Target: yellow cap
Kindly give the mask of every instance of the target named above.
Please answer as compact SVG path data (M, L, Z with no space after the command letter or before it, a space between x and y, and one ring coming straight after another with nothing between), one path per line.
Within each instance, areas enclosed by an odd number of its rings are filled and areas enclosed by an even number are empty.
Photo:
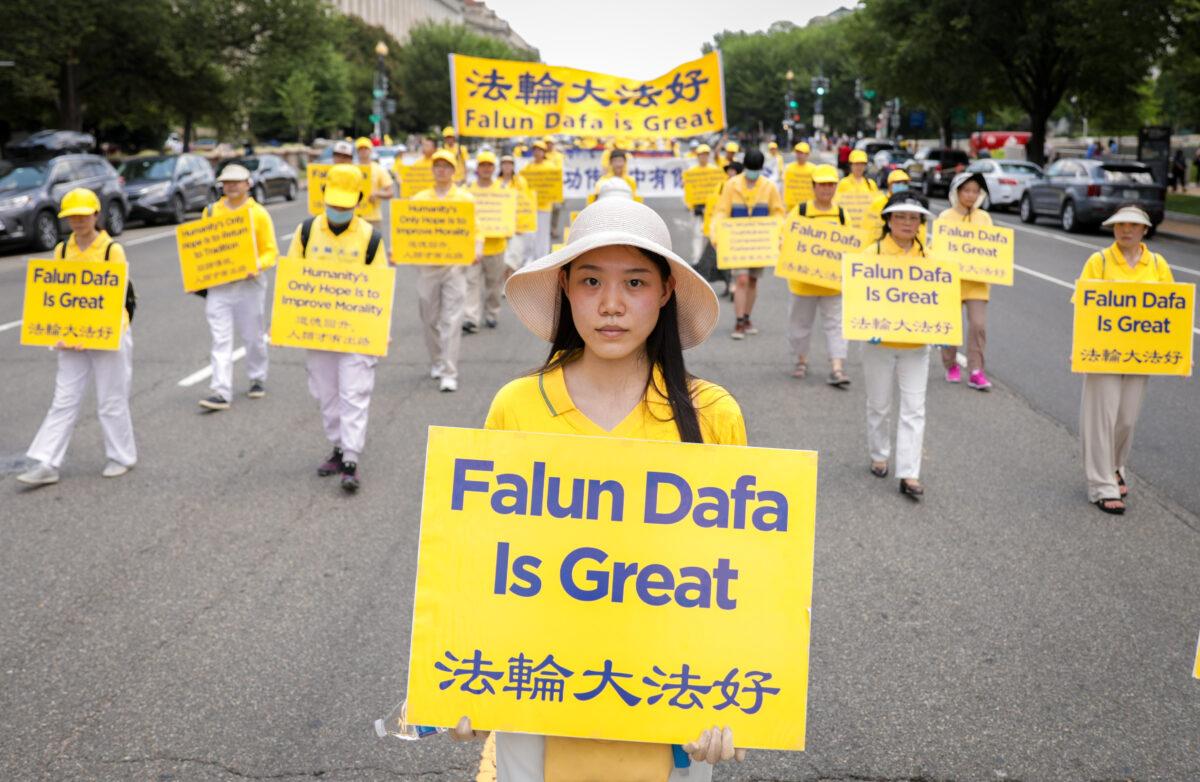
M778 149L778 145L776 142L772 141L773 142L769 142L768 147L769 149L776 150Z
M817 166L813 169L812 178L813 183L832 183L836 184L839 180L839 176L835 167L829 164L823 164Z
M545 142L540 140L535 142L530 146L534 149L540 149L546 152L548 148Z
M457 137L457 132L453 126L448 126L443 129L442 133L443 137Z
M335 164L329 170L325 181L324 192L324 204L340 209L346 209L354 207L359 203L364 177L363 173L356 165L346 164Z
M909 175L905 170L897 168L891 171L888 175L887 180L887 184L890 185L896 182L912 181Z
M542 139L547 145L556 143L553 136L547 135Z
M730 153L737 153L740 149L739 145L735 141L731 141L726 143L725 148L725 152Z
M868 163L868 158L865 150L852 150L849 156L849 163Z
M445 149L439 149L431 156L431 162L434 163L441 161L448 163L453 167L457 167L457 161L453 153Z
M493 152L485 150L478 153L476 157L476 165L489 164L495 165L497 162L497 158Z
M711 153L711 149L709 145L705 144L699 144L695 149L695 154L707 153Z
M807 154L811 152L811 148L808 143L803 141L797 143L794 147L794 152Z
M355 149L364 148L373 148L373 143L369 138L365 137L359 137L355 142Z
M81 216L100 213L101 206L99 199L93 191L85 188L75 188L66 193L62 200L58 217L63 218L73 216Z

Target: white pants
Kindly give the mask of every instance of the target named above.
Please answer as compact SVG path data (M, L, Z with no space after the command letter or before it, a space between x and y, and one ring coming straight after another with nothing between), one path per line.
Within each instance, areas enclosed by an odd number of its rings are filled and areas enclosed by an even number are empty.
M537 214L538 218L537 231L534 237L531 260L535 260L549 254L551 250L551 234L552 212L539 210Z
M862 358L866 399L868 445L872 462L887 462L890 454L890 430L893 384L897 383L900 390L899 418L897 430L895 475L901 479L919 479L921 465L930 349L927 345L913 349L898 349L864 343Z
M693 266L698 264L703 253L705 241L705 237L703 231L704 217L702 213L692 215L692 256L691 261Z
M545 741L542 735L501 732L497 731L493 734L495 738L497 782L544 782L544 763ZM666 782L711 782L713 766L704 762L693 761L688 769L673 769Z
M447 265L443 266L422 266L418 268L417 289L419 310L425 340L433 368L444 378L457 379L457 366L460 350L467 284L465 270L462 266Z
M490 255L484 255L479 263L465 267L466 285L464 316L466 322L479 325L486 319L497 320L501 305L501 291L504 280L505 256L504 252Z
M828 352L831 359L845 359L847 355L847 344L842 334L842 295L830 296L790 295L788 337L794 357L808 356L814 322L819 310Z
M1147 375L1084 374L1080 419L1080 432L1089 501L1120 498L1120 492L1116 477L1119 472L1124 479L1126 464L1131 450L1135 426L1140 412L1147 385Z
M232 382L234 335L235 326L245 345L246 351L245 357L247 374L251 381L266 381L268 368L267 340L264 311L266 286L255 280L242 280L208 289L205 310L212 338L211 362L212 376L210 387L214 394L228 400L232 399Z
M505 253L505 262L508 267L515 271L519 269L526 263L530 245L532 244L532 234L516 234L509 241Z
M56 469L62 465L91 376L95 378L98 416L104 440L106 457L127 467L136 464L137 456L129 405L132 371L132 339L130 330L127 326L118 351L87 350L83 351L64 350L56 352L58 364L52 404L27 453L28 458L48 464Z
M376 357L359 354L307 350L306 363L310 393L319 403L324 431L328 440L342 451L346 462L357 462L364 448L370 400L375 380Z

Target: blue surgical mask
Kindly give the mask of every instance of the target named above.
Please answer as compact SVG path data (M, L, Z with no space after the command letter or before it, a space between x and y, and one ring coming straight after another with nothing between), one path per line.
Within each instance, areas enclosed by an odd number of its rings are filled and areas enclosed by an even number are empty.
M761 172L757 170L750 170L746 169L744 173L747 180L752 182L757 180Z
M353 217L355 210L354 208L346 209L338 209L327 205L325 208L325 213L329 223L335 225L340 225L348 223Z
M892 184L892 192L895 193L904 192L909 190L909 184L905 182L897 182Z

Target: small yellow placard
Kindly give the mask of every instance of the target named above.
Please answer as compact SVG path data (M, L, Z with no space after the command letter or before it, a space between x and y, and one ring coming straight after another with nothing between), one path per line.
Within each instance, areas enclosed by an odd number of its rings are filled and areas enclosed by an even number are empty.
M962 341L961 292L956 263L943 259L924 257L846 253L842 258L843 332L846 339L867 341L876 338L887 342L919 344L960 345Z
M865 241L861 231L847 226L815 220L796 215L784 225L782 244L779 261L775 268L775 276L836 290L841 290L842 254L862 251Z
M234 211L181 224L175 229L184 290L189 293L244 279L258 271L257 250L248 205Z
M554 166L548 166L535 168L527 167L521 171L531 189L537 193L539 205L543 208L563 201L563 168Z
M957 261L960 266L960 275L962 279L1008 286L1013 285L1015 236L1013 229L1000 226L985 226L940 219L934 222L931 249L937 256Z
M41 259L28 259L21 328L21 344L33 346L55 346L61 341L65 347L112 351L119 349L123 328L128 268L127 263L116 261L76 261Z
M797 750L804 749L817 467L816 452L607 438L431 427L427 449L407 694L407 719L422 725L454 726L465 713L479 729L672 744L688 742L714 724L731 726L739 747ZM702 633L703 643L681 642Z
M537 194L531 190L519 190L518 195L517 222L516 229L518 233L537 233L537 216L538 212L537 201Z
M323 213L324 209L323 193L325 180L332 165L328 164L321 164L311 163L307 165L306 174L307 200L309 214L314 216Z
M485 238L510 238L517 232L517 208L518 192L512 189L488 188L473 186L468 188L475 200L475 208L479 229Z
M422 200L403 200L392 203L390 211L393 261L398 264L413 265L468 265L474 262L476 255L476 238L475 205L468 201Z
M783 200L784 198L785 208L789 211L798 204L813 199L814 191L811 175L811 170L807 172L801 172L794 169L785 168Z
M1189 283L1148 283L1077 280L1074 298L1074 323L1071 370L1077 373L1091 373L1188 376L1192 375L1195 286Z
M779 256L780 244L781 219L773 216L725 219L717 225L718 241L717 245L718 269L758 268L776 265Z
M432 166L426 165L399 165L400 193L402 198L410 198L421 191L432 188L434 184Z
M684 199L688 207L704 206L708 197L727 176L722 168L712 165L702 167L696 166L683 171Z
M280 259L276 274L270 336L272 345L379 356L387 355L394 292L395 269L378 262L369 265L289 257Z
M833 202L835 206L840 206L845 212L847 225L862 226L864 218L869 208L879 194L875 192L845 192L835 196Z

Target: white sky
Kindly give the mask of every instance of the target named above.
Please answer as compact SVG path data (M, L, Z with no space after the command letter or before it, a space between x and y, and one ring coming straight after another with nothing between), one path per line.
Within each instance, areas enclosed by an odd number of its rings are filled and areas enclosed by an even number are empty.
M646 80L662 75L679 64L701 56L700 46L722 30L766 30L774 21L787 20L803 27L814 16L824 15L840 7L854 7L856 0L619 0L486 0L487 4L523 38L538 50L545 63Z

